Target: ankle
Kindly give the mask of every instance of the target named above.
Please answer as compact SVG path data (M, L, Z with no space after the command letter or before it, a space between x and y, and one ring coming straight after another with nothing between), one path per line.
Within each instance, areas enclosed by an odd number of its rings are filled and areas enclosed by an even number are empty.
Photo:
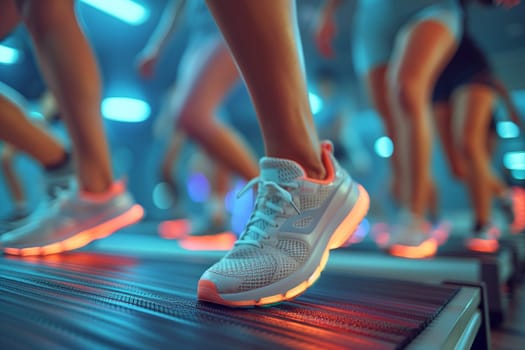
M473 225L473 231L475 232L479 232L485 227L488 225L488 221L482 220L476 220Z
M61 169L67 167L69 167L71 162L71 157L69 152L65 151L64 152L59 159L55 161L44 165L44 168L46 172L53 172Z
M103 202L107 201L116 196L126 191L126 186L124 181L116 181L118 182L109 183L105 188L98 190L92 191L88 189L83 188L80 193L81 197L87 200L98 202Z
M322 166L314 167L309 167L305 169L305 171L308 177L312 179L319 180L325 180L327 177L327 172L325 168L321 165Z

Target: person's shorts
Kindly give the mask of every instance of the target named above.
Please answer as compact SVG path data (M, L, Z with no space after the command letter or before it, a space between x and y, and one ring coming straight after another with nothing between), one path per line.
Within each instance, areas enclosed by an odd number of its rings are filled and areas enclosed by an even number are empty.
M423 21L437 21L446 26L457 40L462 36L462 11L460 5L453 0L375 0L360 0L356 12L352 40L354 67L359 76L365 74L375 67L388 63L394 48L397 35L404 28Z

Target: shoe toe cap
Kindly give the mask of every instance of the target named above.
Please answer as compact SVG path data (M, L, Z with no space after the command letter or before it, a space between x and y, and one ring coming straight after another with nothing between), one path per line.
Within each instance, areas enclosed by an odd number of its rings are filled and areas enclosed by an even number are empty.
M239 288L243 280L240 277L223 275L213 271L208 270L201 276L200 281L208 281L214 285L218 293L235 293L239 291Z

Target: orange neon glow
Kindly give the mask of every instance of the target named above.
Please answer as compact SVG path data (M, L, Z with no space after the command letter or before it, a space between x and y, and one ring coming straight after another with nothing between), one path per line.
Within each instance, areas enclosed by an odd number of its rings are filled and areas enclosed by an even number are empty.
M277 303L291 299L301 294L317 280L327 263L330 249L334 249L343 245L355 231L368 212L369 204L369 198L367 192L359 185L360 195L357 202L352 210L338 227L328 244L319 264L315 270L307 280L302 282L298 285L282 293L255 300L229 301L221 297L214 283L208 280L200 280L198 284L198 299L202 301L206 301L232 307L237 307L260 306Z
M492 253L498 250L499 246L499 244L498 240L494 239L493 239L472 238L466 241L467 248L473 251L488 253Z
M221 232L223 233L212 234L214 235L192 236L186 236L179 240L179 245L186 250L197 251L222 250L228 250L232 249L237 238L236 235L231 232Z
M72 250L86 245L92 241L92 239L90 236L89 232L85 232L77 235L76 235L75 239L71 240L68 240L58 243L64 250Z
M51 244L42 248L42 251L45 253L42 255L46 255L58 253L62 251L62 247L61 243L54 243L56 244Z
M26 256L54 254L80 248L97 239L103 238L124 227L138 222L144 216L144 209L139 205L135 205L127 211L119 216L99 225L79 233L63 241L54 243L40 247L14 248L3 248L6 254Z
M21 255L25 256L34 255L38 255L40 250L40 248L36 247L38 248L34 248L20 249L20 251Z
M291 299L301 294L310 286L311 286L320 275L326 264L328 257L328 249L326 253L326 258L323 258L320 264L309 279L301 283L297 286L289 290L283 294L278 294L262 298L257 300L230 301L221 297L214 283L208 280L200 280L198 284L198 298L199 300L211 302L233 307L261 306L265 305L278 303L287 300Z
M434 256L437 252L438 244L435 238L431 237L423 242L418 246L408 246L397 244L392 246L389 251L391 255L399 257L415 259L426 258Z
M287 291L283 294L278 294L262 298L258 300L229 301L221 297L214 283L208 280L200 280L198 284L198 298L199 300L211 302L233 307L261 306L265 305L278 303L287 300L289 300L301 294L317 280L327 263L329 254L329 250L326 250L319 265L314 272L308 279L297 286Z
M285 300L285 296L284 296L280 294L272 296L263 298L262 298L258 301L259 305L263 305L274 304L278 303L284 300ZM306 288L303 288L303 292L304 290Z
M158 232L161 237L167 239L180 239L184 237L188 236L191 231L191 225L189 220L185 219L181 219L177 220L169 220L161 222L158 227Z
M308 281L306 281L297 286L298 287L293 288L287 292L286 293L285 298L287 299L291 299L298 296L299 295L305 291L311 284L310 285ZM315 281L317 278L314 279L314 280ZM320 275L320 270L319 273Z
M323 256L320 262L320 268L317 268L307 281L307 285L305 289L310 286L314 284L317 279L319 278L322 271L326 265L329 255L329 251L326 251L323 255Z
M513 204L514 220L510 227L513 234L521 233L525 228L525 190L520 188L513 188L512 200Z
M14 255L22 255L20 251L20 249L16 248L4 248L4 252L7 254Z

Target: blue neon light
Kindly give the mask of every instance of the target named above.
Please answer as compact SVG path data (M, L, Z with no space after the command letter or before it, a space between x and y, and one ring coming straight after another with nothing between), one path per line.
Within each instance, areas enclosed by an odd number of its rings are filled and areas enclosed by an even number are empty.
M149 10L145 7L132 0L81 0L82 2L131 25L142 25L149 17Z
M149 118L151 110L149 104L142 100L132 98L120 97L112 97L110 98L105 98L102 102L102 114L107 119L125 122L141 122Z
M503 159L503 163L506 168L512 170L525 170L525 152L523 151L519 151L515 152L508 152L504 154Z
M317 95L311 92L309 92L309 101L312 112L314 115L319 113L322 110L323 106L323 102L321 98Z
M5 64L12 64L16 63L19 59L20 58L20 54L19 50L4 45L0 45L0 63Z
M514 138L519 136L519 128L514 122L510 121L501 121L497 122L496 127L498 135L502 138Z
M208 180L204 174L196 172L198 173L192 173L188 180L187 185L188 196L195 202L200 203L204 203L209 199L211 190L210 184Z
M392 141L389 137L385 136L379 138L375 141L374 148L375 152L381 157L384 158L388 158L392 156L394 150L394 146Z

